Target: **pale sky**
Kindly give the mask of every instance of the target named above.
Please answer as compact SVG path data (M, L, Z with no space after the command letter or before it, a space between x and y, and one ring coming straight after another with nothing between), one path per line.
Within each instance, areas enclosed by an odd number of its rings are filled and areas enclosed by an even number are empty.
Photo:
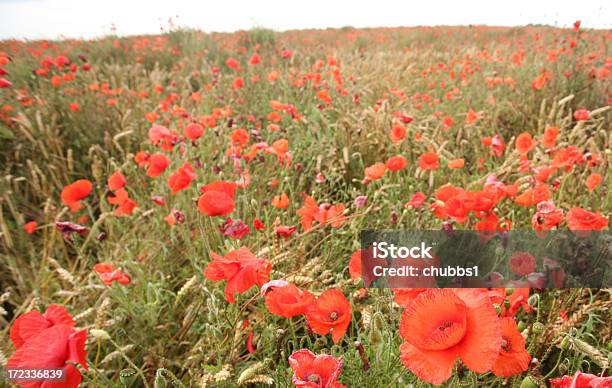
M361 27L436 25L456 25L479 24L513 26L537 23L568 27L576 20L582 20L583 27L612 29L612 1L606 0L471 0L402 0L303 0L299 1L283 0L225 0L203 1L171 0L98 0L0 0L0 39L11 38L37 39L42 38L90 38L103 36L111 33L111 26L115 24L118 35L158 33L161 26L167 26L171 16L179 26L192 27L207 31L233 31L255 27L263 27L279 30L352 26Z

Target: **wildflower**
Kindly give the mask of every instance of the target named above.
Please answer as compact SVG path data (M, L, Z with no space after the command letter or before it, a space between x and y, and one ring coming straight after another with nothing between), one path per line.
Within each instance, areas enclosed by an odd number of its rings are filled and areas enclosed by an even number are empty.
M280 194L282 195L276 196L272 199L272 205L277 208L282 209L286 209L289 205L290 201L288 197L285 193Z
M122 188L126 185L126 179L124 175L119 171L116 171L109 177L107 182L108 186L111 191L115 191Z
M183 133L184 136L192 140L196 140L203 135L204 131L204 129L200 124L196 123L190 123L184 128Z
M351 305L342 292L338 289L331 289L323 292L310 307L306 313L307 320L310 327L316 334L325 335L331 332L333 342L337 343L341 340L345 333L351 320Z
M524 276L534 271L536 263L535 262L535 258L530 254L526 252L514 252L509 259L509 264L512 272L519 276Z
M370 166L365 169L365 177L370 181L374 181L379 179L383 177L387 169L386 165L382 163L375 163L374 165Z
M64 368L65 372L65 381L60 384L67 388L76 388L82 380L80 370L72 364L79 364L83 369L88 370L85 345L87 335L85 330L77 331L74 327L74 320L62 306L51 304L43 314L33 311L26 313L16 319L11 328L10 337L17 350L12 354L5 367L12 369L31 369L35 368L54 369ZM31 383L32 386L41 386L41 383Z
M406 202L404 206L406 208L410 208L408 207L415 209L420 208L426 199L426 195L425 194L421 192L416 192L412 197L410 201Z
M438 155L432 152L429 152L424 154L420 156L419 161L419 167L423 170L435 170L439 168L439 159Z
M398 171L405 168L406 167L408 163L405 157L404 157L400 155L396 155L398 156L393 156L388 159L386 163L386 166L388 170L393 171Z
M97 273L104 284L108 286L112 284L112 282L116 281L123 285L128 285L131 281L130 277L119 268L117 268L114 264L110 263L99 263L93 266L93 270Z
M515 145L518 152L522 155L526 155L529 151L535 147L536 143L533 139L529 133L523 132L516 138Z
M233 220L229 217L219 228L222 234L225 236L237 239L241 239L248 235L250 231L249 227L240 220Z
M483 290L475 289L430 289L419 294L404 311L400 325L400 333L406 342L400 347L402 363L422 380L432 384L440 384L450 378L456 360L460 357L465 366L477 373L484 373L492 368L502 342L500 322L491 301Z
M179 191L186 189L190 184L196 177L196 175L190 163L186 163L177 170L169 177L167 182L172 191L172 194L175 194Z
M225 298L230 303L235 303L235 293L243 293L255 285L263 286L269 280L269 276L272 266L267 260L256 257L247 247L243 247L229 252L223 257L211 251L212 260L207 266L204 272L206 278L214 281L227 280L225 291Z
M25 224L24 227L23 226L25 232L29 234L33 234L35 232L37 225L38 225L36 221L30 221Z
M455 159L453 160L448 163L448 167L452 169L459 169L464 167L465 163L464 159L462 158L458 159Z
M290 237L297 229L295 226L289 226L282 225L275 227L274 231L277 237L282 237L286 239Z
M155 153L149 157L149 166L146 173L149 177L155 178L162 174L165 169L170 165L170 161L166 155L161 153Z
M550 379L549 382L551 388L582 388L580 387L589 388L604 388L612 386L612 377L601 377L591 374L584 373L578 370L573 376L566 376Z
M590 192L591 192L602 182L602 178L600 174L598 173L591 173L587 178L585 183L589 191Z
M82 179L75 182L64 187L61 196L62 201L68 206L69 206L71 211L75 212L84 206L79 202L85 198L91 193L93 186L90 180Z
M302 290L290 283L276 287L272 287L271 291L267 292L265 296L265 302L269 312L282 317L289 318L299 315L304 314L311 304L314 302L315 298L313 294L306 290Z
M582 208L577 207L569 210L566 216L566 222L569 229L574 231L593 230L601 230L608 226L608 220L598 212L594 213L588 211Z
M363 195L356 197L354 201L354 204L356 208L362 208L367 204L368 198L367 196Z
M390 138L392 142L396 144L401 142L406 136L407 130L406 132L406 127L398 123L397 123L392 126L392 129L390 133Z
M232 212L234 208L234 196L236 188L236 184L232 182L220 181L215 181L201 188L200 190L202 194L198 201L198 208L200 212L210 216L225 216Z
M514 318L507 317L500 319L502 335L502 341L496 361L492 368L492 372L497 376L505 377L515 375L527 371L531 357L525 349L525 340L518 329Z
M588 110L584 109L579 109L574 112L574 119L577 121L584 121L589 119L590 113Z
M315 388L345 388L345 386L339 383L337 380L342 371L343 359L324 354L316 355L307 349L302 349L292 353L289 357L288 361L294 373L292 377L292 382L296 387Z

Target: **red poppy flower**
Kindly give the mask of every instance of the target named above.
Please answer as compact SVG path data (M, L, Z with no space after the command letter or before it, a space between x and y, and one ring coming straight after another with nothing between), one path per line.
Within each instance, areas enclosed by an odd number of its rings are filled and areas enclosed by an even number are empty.
M405 308L415 300L417 296L429 288L394 288L392 289L394 296L394 301L400 306Z
M548 148L553 148L555 145L557 137L559 133L559 128L557 127L547 127L545 130L542 140L543 145Z
M192 139L190 140L195 140L202 136L204 133L204 129L201 124L195 123L189 123L183 130L183 135L187 138Z
M269 276L272 266L267 260L256 257L247 247L243 247L229 252L223 257L211 251L212 260L207 266L204 273L207 278L214 281L227 280L225 291L225 298L230 304L235 302L234 295L237 293L243 293L255 285L261 286L269 280Z
M115 210L115 215L120 216L124 216L132 214L133 210L138 206L136 202L129 198L129 193L125 189L121 188L115 192L115 197L111 196L107 198L108 202L114 205L118 206Z
M576 231L589 230L601 230L608 226L608 220L598 212L594 213L588 211L582 208L571 208L566 215L566 222L570 230Z
M182 190L188 187L192 181L197 177L190 163L186 163L170 175L167 182L172 191L172 194L176 194L177 192Z
M69 206L71 211L75 212L83 207L80 201L88 196L91 192L93 188L92 184L89 180L83 179L75 182L64 187L61 196L62 201L68 206Z
M405 157L404 157L400 155L396 155L389 158L386 162L386 167L391 171L398 171L405 168L406 167L408 163Z
M300 221L305 230L309 230L312 226L313 222L316 221L320 224L325 224L329 223L333 227L339 227L348 219L343 214L345 207L341 204L334 205L326 204L317 205L316 201L311 197L305 194L304 201L304 205L295 212L302 217Z
M429 152L424 154L420 156L419 161L419 167L423 170L435 170L439 168L439 159L438 155L432 152Z
M299 315L304 314L311 304L314 302L315 298L313 294L306 290L302 290L293 284L289 283L279 287L273 287L271 291L267 292L265 296L265 302L269 312L282 317L289 318Z
M9 335L16 349L21 347L26 341L40 333L40 331L55 325L63 325L74 326L74 322L72 317L63 306L51 303L43 314L36 310L31 311L21 315L16 319L11 328Z
M529 189L524 192L515 198L514 202L521 206L531 206L536 205L541 202L549 200L551 196L548 186L544 184L541 184L532 189Z
M584 121L589 119L590 112L588 110L584 109L579 109L574 112L574 116L575 120L580 121Z
M62 306L56 305L50 305L44 314L34 311L29 312L16 319L11 328L10 337L17 350L9 359L6 368L36 368L53 369L65 368L66 380L61 383L61 387L73 388L77 387L81 381L82 377L78 369L70 363L80 364L84 369L88 370L85 347L86 335L86 330L76 331L74 327L74 320ZM43 382L27 384L32 387L43 387Z
M156 153L149 157L149 166L146 173L148 177L158 177L167 168L171 161L165 154L160 153Z
M506 377L518 374L527 371L531 357L525 349L525 340L518 330L515 320L512 317L500 318L502 337L502 341L500 350L494 365L491 371L497 376Z
M505 317L511 317L515 316L521 306L525 312L528 313L532 311L532 309L528 302L530 290L529 288L513 288L509 296L506 288L494 288L489 291L489 296L492 302L500 306L502 310L500 316Z
M134 161L136 162L138 166L142 168L148 165L149 164L150 156L147 152L143 151L138 151L134 157Z
M97 273L104 284L108 286L112 284L113 281L117 281L119 283L123 285L127 285L131 282L131 278L119 268L117 268L114 264L110 263L99 263L93 266L93 270Z
M12 86L12 84L9 80L0 77L0 88L8 88Z
M285 193L282 193L281 195L273 197L272 202L271 202L273 206L280 209L284 209L288 207L290 202L290 201L288 197Z
M467 113L465 122L467 123L465 124L471 124L478 120L480 118L480 114L479 114L475 112L470 108Z
M392 126L392 129L390 133L390 138L393 143L398 143L402 141L406 136L407 130L406 132L406 127L398 123L397 123Z
M108 186L111 191L115 191L122 188L126 185L126 179L124 175L119 171L116 171L109 177L107 182Z
M29 221L31 222L27 222L24 226L24 230L29 234L33 234L35 231L37 226L37 222L35 221Z
M600 174L598 173L592 173L592 174L588 176L585 183L589 191L590 192L591 192L602 182L602 178Z
M422 192L418 192L413 195L413 196L410 201L409 201L403 206L407 208L411 207L415 209L420 208L426 199L426 195Z
M509 264L512 272L519 276L524 276L534 271L536 266L536 261L534 257L530 254L526 252L514 252L509 259Z
M333 342L338 343L344 335L351 321L351 307L350 303L340 289L331 289L323 292L310 307L306 313L307 320L310 327L316 334L325 335L331 332Z
M459 169L464 167L465 163L464 159L460 158L461 159L455 159L451 161L448 163L448 167L452 169Z
M549 230L557 226L562 222L563 218L563 210L556 208L555 204L551 201L546 201L538 203L536 212L532 218L532 226L534 230L539 231L544 231Z
M174 148L174 144L177 140L177 134L169 129L160 125L153 125L148 132L148 137L151 144L157 145L161 148L166 151L170 151Z
M236 188L236 184L232 182L220 181L216 181L204 186L200 190L202 193L198 201L198 208L200 212L210 216L225 216L232 212L234 208L234 196Z
M237 239L241 239L250 233L249 227L240 220L233 220L229 217L219 228L222 234L225 236Z
M523 132L516 138L515 145L517 150L521 155L525 155L531 150L535 147L536 143L533 139L529 133Z
M262 230L266 227L265 226L262 220L258 218L255 218L253 221L253 227L257 230Z
M365 169L365 176L367 180L373 181L377 180L383 177L387 169L386 165L382 163L375 163L374 165L370 166Z
M245 83L243 78L241 77L237 77L233 80L232 87L235 89L239 89L243 87Z
M294 373L292 377L292 382L296 387L313 388L340 388L345 386L336 381L342 372L343 359L324 354L316 355L307 349L301 349L291 354L288 361Z
M432 384L440 384L450 378L456 360L460 357L464 365L475 372L483 373L491 369L501 345L501 330L499 320L491 302L485 291L478 289L430 289L419 294L404 311L400 326L400 334L406 341L400 348L401 354L400 358L404 365L421 379Z
M612 376L608 377L601 377L591 374L584 373L578 370L573 376L565 376L558 378L549 379L550 388L608 388L612 386Z
M274 231L277 237L282 237L286 239L290 237L297 229L295 226L291 226L282 225L275 227Z

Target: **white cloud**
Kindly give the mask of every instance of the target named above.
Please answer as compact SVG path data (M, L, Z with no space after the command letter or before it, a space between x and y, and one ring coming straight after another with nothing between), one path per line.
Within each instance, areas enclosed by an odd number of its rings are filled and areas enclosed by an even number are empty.
M424 0L415 1L369 0L338 1L328 0L289 1L285 0L218 0L214 1L158 0L141 1L121 0L90 1L80 0L0 0L0 38L20 38L95 37L108 34L114 24L119 34L139 34L159 32L161 25L167 26L167 21L171 16L179 25L198 28L207 31L232 31L260 26L278 30L351 26L360 27L432 25L456 25L479 24L516 26L537 23L570 27L575 20L582 20L583 26L595 28L612 28L612 8L609 1L584 0L579 2L523 0L503 1L480 0L470 1L446 1Z

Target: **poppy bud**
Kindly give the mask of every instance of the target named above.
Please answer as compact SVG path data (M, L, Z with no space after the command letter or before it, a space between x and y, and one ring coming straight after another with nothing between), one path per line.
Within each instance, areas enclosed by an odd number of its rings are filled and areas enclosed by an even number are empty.
M157 388L166 388L167 386L167 382L165 378L163 376L161 372L160 374L161 369L157 371L156 376L154 383L154 387Z
M532 327L532 329L533 333L538 334L539 334L543 333L545 326L540 322L535 322Z
M531 295L528 299L528 301L527 301L530 306L535 306L539 303L540 297L540 295L536 293L536 294Z
M120 371L120 380L124 386L131 386L132 384L135 380L136 375L136 371L130 368L126 369L124 369Z
M563 350L568 350L570 346L570 341L568 336L565 336L561 342L560 344L560 348Z
M515 291L514 288L507 288L505 291L506 296L511 296L514 292Z
M453 227L451 222L447 221L444 221L443 224L442 229L449 238L454 239L456 235L455 235Z
M520 388L538 388L538 385L533 381L532 377L528 376L524 378L520 385Z
M520 321L517 326L519 332L522 332L526 327L526 323L522 321Z
M497 314L500 315L502 313L502 309L500 305L498 304L494 304L494 308L495 308Z

